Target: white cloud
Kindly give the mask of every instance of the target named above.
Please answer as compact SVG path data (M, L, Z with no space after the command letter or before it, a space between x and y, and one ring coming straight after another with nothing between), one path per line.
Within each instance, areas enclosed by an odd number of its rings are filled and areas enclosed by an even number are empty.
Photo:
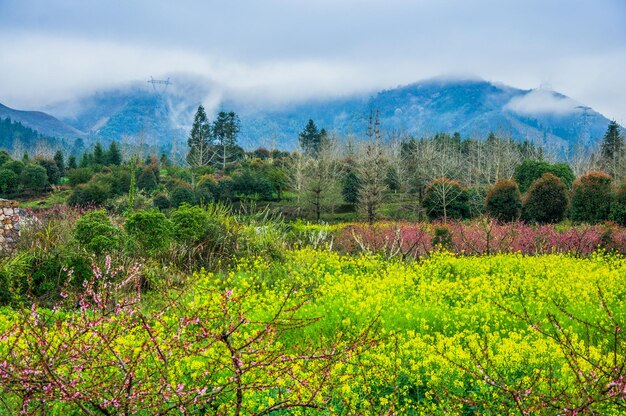
M563 115L568 114L574 111L576 106L581 104L567 97L565 97L547 89L535 89L521 96L514 97L505 105L505 109L521 114L528 115L532 115L544 113L548 113L556 115Z

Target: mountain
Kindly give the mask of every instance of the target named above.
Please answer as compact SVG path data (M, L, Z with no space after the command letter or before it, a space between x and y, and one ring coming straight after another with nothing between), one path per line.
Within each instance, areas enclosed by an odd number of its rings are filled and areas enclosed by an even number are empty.
M603 136L609 122L607 118L563 95L549 90L523 90L479 80L448 81L442 80L430 80L379 92L372 96L364 96L304 103L281 109L269 111L262 110L244 111L241 115L242 123L241 136L253 143L261 143L273 137L276 142L287 147L297 147L297 136L310 117L317 125L342 135L351 134L363 138L367 127L370 109L378 110L382 131L422 137L441 132L458 132L464 137L484 138L491 132L522 140L562 147L573 144L582 139L587 145L595 143ZM237 109L237 103L233 102L232 107Z
M83 132L71 126L66 124L54 117L46 113L38 111L29 111L15 110L0 103L0 119L4 119L8 118L34 130L44 136L71 139L86 136Z
M237 111L241 120L240 144L249 149L261 146L291 150L297 147L299 134L310 117L321 128L343 135L352 135L360 139L365 136L370 110L378 110L382 130L388 135L395 133L422 137L441 132L458 132L464 137L485 138L490 132L514 138L564 148L580 141L591 146L602 138L609 122L604 116L566 96L547 89L524 90L481 80L455 80L433 79L369 94L294 103L280 106L223 95L207 80L182 77L172 79L172 87L158 90L145 83L135 83L66 102L48 106L44 109L58 118L43 113L27 112L28 127L49 132L56 125L58 137L84 137L105 142L115 140L145 144L156 149L171 149L172 145L184 146L197 104L205 102L209 114L221 109Z

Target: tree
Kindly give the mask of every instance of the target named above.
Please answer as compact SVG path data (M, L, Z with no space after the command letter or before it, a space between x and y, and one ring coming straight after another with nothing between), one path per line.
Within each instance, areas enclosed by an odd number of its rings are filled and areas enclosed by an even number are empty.
M303 130L299 135L300 146L303 152L308 155L315 155L319 153L323 135L326 136L325 130L322 129L322 132L320 132L312 119L309 119L308 123Z
M97 165L102 165L102 166L106 164L107 160L104 150L102 146L99 142L97 142L94 147L93 154L93 163Z
M560 178L567 187L570 188L574 179L574 174L568 164L562 163L551 164L544 161L532 160L525 160L515 168L514 177L522 193L524 193L528 190L532 183L541 177L546 173L550 173Z
M377 212L383 200L384 194L388 188L386 181L386 177L387 169L382 147L382 142L379 127L379 119L378 112L376 112L375 120L370 113L368 132L372 132L366 145L362 156L358 164L358 177L359 181L358 200L360 206L365 212L368 223L372 226L377 216Z
M571 218L573 221L595 223L608 219L611 209L611 203L613 198L612 181L611 177L607 174L602 172L592 171L580 177L574 181L571 205Z
M172 226L170 220L162 213L158 210L154 209L146 211L137 211L129 215L124 226L128 234L145 250L150 254L160 252L169 247L172 237Z
M75 169L78 167L77 163L76 158L74 155L70 155L68 159L67 167L68 171L70 169Z
M211 128L206 115L204 107L200 105L197 110L194 119L188 142L189 151L187 155L187 162L193 169L194 167L207 166L211 161L211 145L210 141L211 133Z
M337 159L335 141L333 140L325 140L320 147L316 157L304 156L303 192L304 196L303 202L312 210L317 221L321 220L322 212L328 209L332 210L337 202L340 198L340 192L338 180L341 172L341 167Z
M45 168L48 180L49 183L55 185L59 183L61 177L59 169L55 161L43 159L40 159L36 161L39 165Z
M0 192L5 195L13 194L17 191L18 181L18 175L14 171L4 168L0 168Z
M57 166L59 173L60 177L64 177L65 175L65 164L63 152L61 150L57 150L53 158L53 159Z
M344 161L344 173L342 181L342 187L341 191L344 201L354 207L359 202L359 195L360 183L355 159L347 158Z
M47 173L45 168L39 165L35 164L28 164L21 173L20 182L24 189L31 191L40 192L44 190L48 185L48 180Z
M222 111L218 113L217 119L213 123L212 129L214 149L213 154L214 163L220 167L223 173L227 166L235 162L237 157L237 136L240 130L240 121L238 116L232 111L227 113Z
M106 157L106 165L114 165L118 166L122 164L122 155L118 145L116 141L112 141L109 146L108 151Z
M120 236L120 229L112 223L111 219L104 210L97 210L88 212L76 221L76 225L74 229L74 237L79 244L89 252L99 255L113 250L119 247L121 241Z
M541 223L555 223L560 221L564 218L568 203L567 189L561 180L551 173L545 173L542 177L536 180L530 187L526 195L523 207L523 217L526 221Z
M448 218L463 219L469 216L468 196L466 190L461 186L459 182L446 178L438 178L431 182L427 188L424 197L424 207L426 208L428 216L432 219L442 219L445 224Z
M488 192L485 201L485 206L490 216L502 221L510 221L518 219L521 215L522 203L521 194L516 182L510 179L508 180L501 180L491 187Z
M624 139L621 133L620 128L616 121L612 120L609 124L601 144L601 155L603 167L610 173L613 178L617 178L621 172L621 164L624 154Z

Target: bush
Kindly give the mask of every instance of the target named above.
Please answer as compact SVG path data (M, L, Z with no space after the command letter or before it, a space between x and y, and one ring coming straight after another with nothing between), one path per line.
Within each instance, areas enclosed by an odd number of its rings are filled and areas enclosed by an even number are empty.
M272 198L274 189L270 181L263 175L259 172L253 174L253 173L247 170L242 173L233 177L233 185L232 189L237 197L252 198L257 198L261 200L268 200Z
M178 207L185 203L192 205L195 204L195 195L193 191L188 187L178 186L171 191L170 195L170 199L172 207Z
M16 160L10 160L2 165L2 168L5 168L11 170L19 176L22 172L24 168L24 164L22 161Z
M33 164L28 164L24 169L21 174L20 181L25 190L37 192L43 191L48 185L48 180L47 173L45 168L39 165Z
M13 194L17 192L18 184L19 179L17 174L13 171L9 169L3 168L0 171L0 192L5 195Z
M90 168L78 168L74 169L67 170L66 176L71 187L75 187L80 184L86 183L90 181L94 174L94 171Z
M527 192L523 208L523 217L526 221L541 223L555 223L560 221L564 218L568 203L567 191L565 186L561 180L553 174L547 173L533 183Z
M169 198L166 194L162 193L156 195L153 199L153 206L161 211L168 210L171 206L171 202Z
M489 189L485 201L485 206L488 213L492 217L502 221L512 221L517 219L521 216L522 203L521 194L517 184L514 180L500 180Z
M157 210L150 210L135 212L126 218L125 228L128 234L145 250L150 254L161 251L169 247L172 236L172 229L171 222L166 218L164 214Z
M202 204L207 204L213 202L217 199L218 193L218 187L217 183L211 175L204 175L198 182L196 189L196 196L198 201Z
M112 223L111 219L104 210L90 211L77 220L74 231L74 237L82 247L84 247L89 253L100 254L114 250L119 247L120 241L120 229Z
M623 226L626 225L626 182L622 182L616 193L615 197L611 206L610 219Z
M571 203L571 219L575 221L582 222L597 223L608 219L611 209L611 204L613 196L612 185L612 178L607 174L602 172L592 171L580 176L573 184L573 191Z
M170 217L172 224L174 236L176 240L188 243L194 243L203 239L207 234L211 220L207 211L200 207L183 204L177 209L173 211Z
M98 206L103 205L110 196L111 192L110 187L105 184L98 182L89 182L91 183L78 185L73 191L68 200L68 205L83 206Z
M443 218L445 221L449 218L461 219L469 217L468 195L466 191L458 182L445 178L439 178L431 182L427 187L424 198L424 205L430 218L435 219Z
M518 184L520 190L523 194L530 188L531 184L541 177L546 173L550 173L561 179L568 189L570 188L574 179L574 175L569 165L564 163L550 164L544 161L526 160L515 168L514 178Z

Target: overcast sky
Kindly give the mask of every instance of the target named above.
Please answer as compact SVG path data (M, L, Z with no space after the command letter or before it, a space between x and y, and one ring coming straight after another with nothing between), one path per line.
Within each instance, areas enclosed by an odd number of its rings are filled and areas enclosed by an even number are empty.
M183 72L203 77L212 90L278 101L288 101L388 88L436 76L476 76L522 88L535 88L545 84L625 124L626 118L626 1L620 0L261 0L202 1L198 0L0 0L0 103L31 110L49 103L135 80L145 80Z

